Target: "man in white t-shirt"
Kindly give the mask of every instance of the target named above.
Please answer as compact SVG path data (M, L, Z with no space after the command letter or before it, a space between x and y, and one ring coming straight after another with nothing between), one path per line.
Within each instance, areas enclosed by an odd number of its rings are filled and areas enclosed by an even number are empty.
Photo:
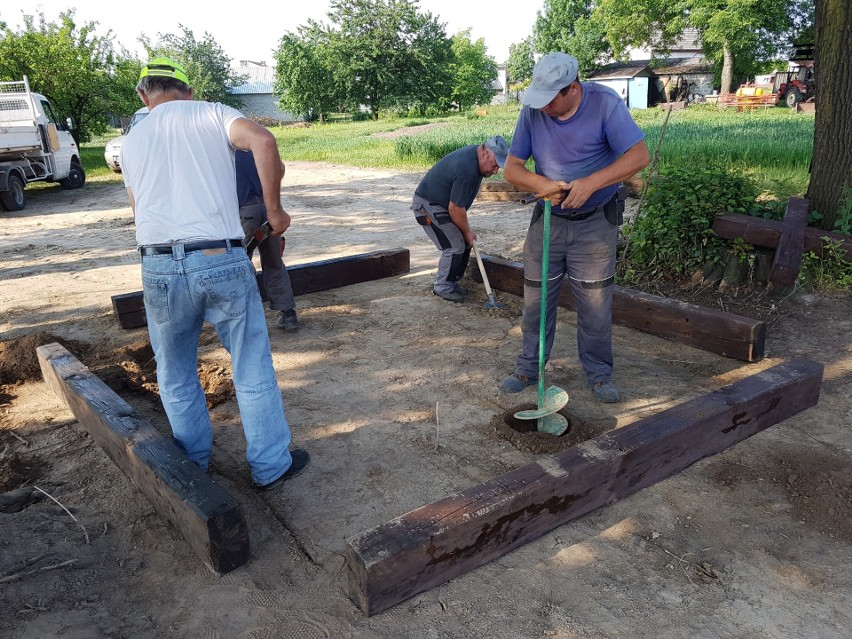
M291 221L279 202L282 165L274 135L227 105L193 100L190 83L183 66L167 58L154 58L143 69L136 89L150 114L130 132L122 145L120 163L137 226L137 241L142 257L143 290L150 339L156 357L159 392L176 441L190 459L206 470L212 449L212 428L197 370L197 345L204 321L212 323L231 358L234 384L247 443L246 456L255 486L267 491L302 471L310 461L306 450L289 451L291 436L272 362L269 338L253 267L243 246L235 180L234 149L253 151L261 181L268 220L276 234L284 233Z

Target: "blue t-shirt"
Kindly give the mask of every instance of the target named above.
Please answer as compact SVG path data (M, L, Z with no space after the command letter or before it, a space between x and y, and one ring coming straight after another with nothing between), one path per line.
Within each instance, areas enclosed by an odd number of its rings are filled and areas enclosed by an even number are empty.
M524 106L519 117L510 148L510 154L525 161L532 156L536 174L555 180L570 182L577 178L585 177L615 162L618 157L644 139L644 134L632 118L621 97L609 87L584 81L582 100L577 110L568 120L562 121L545 114L540 110ZM619 187L615 184L596 191L583 206L584 210L601 204L609 200ZM560 212L559 207L554 207L554 212Z
M263 195L262 187L252 152L237 150L235 156L236 183L239 206L243 206L248 201L252 199Z
M424 176L416 189L415 194L427 200L434 205L438 205L449 211L449 201L466 210L470 208L480 188L482 177L480 173L477 152L478 145L471 145L453 151L437 162Z

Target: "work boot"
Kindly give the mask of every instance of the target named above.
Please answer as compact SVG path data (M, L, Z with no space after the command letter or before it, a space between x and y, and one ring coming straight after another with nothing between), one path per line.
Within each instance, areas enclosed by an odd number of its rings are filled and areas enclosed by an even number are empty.
M599 382L593 385L592 389L597 399L604 403L616 403L621 401L620 393L617 387L612 382Z
M524 375L514 373L502 379L498 386L499 390L503 392L514 393L520 392L527 387L537 383L537 379L530 378Z
M438 296L446 300L456 303L463 303L465 295L457 290L447 293L441 293L433 289L433 294Z
M464 296L468 295L469 292L468 289L464 287L457 284L456 284L454 290Z
M269 491L278 488L286 481L295 477L301 473L310 463L310 455L305 449L296 449L291 451L291 458L292 462L288 470L279 477L268 484L260 485L255 484L256 489L262 491Z
M285 311L280 311L278 319L276 324L277 328L283 329L289 331L295 331L299 330L300 326L295 310L287 310Z

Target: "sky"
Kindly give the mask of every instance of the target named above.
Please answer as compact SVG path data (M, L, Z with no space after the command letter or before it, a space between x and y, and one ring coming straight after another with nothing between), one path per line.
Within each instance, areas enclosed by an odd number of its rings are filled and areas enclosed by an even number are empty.
M22 28L22 14L34 15L41 10L48 21L57 21L60 11L76 8L75 20L78 25L90 21L98 21L98 35L104 35L111 29L116 42L142 58L145 52L138 43L138 35L143 34L155 41L158 33L180 34L179 24L191 30L198 41L208 32L233 61L249 60L271 64L280 37L287 31L294 32L309 19L327 22L328 0L241 3L245 8L258 7L241 13L232 9L240 3L223 3L173 0L142 0L132 3L113 0L0 0L0 21L6 22L14 31ZM449 37L470 27L472 40L484 39L488 53L500 64L508 59L509 46L531 35L537 12L543 7L543 0L527 0L510 4L492 0L419 0L420 12L429 11L444 24Z

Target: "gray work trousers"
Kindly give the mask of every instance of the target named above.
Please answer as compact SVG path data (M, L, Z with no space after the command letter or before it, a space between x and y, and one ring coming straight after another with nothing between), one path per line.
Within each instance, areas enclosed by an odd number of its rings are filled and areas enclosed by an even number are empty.
M266 239L258 245L264 285L269 301L269 308L273 310L288 311L295 309L295 301L290 278L282 258L280 248L281 237L275 236ZM251 233L267 220L266 210L263 202L240 207L240 221L246 236Z
M547 307L545 330L545 363L549 359L555 336L559 292L564 278L568 276L577 316L577 347L579 358L589 385L611 381L613 366L612 341L612 301L618 227L608 221L600 210L584 220L573 221L551 215L551 235L548 272ZM515 372L533 379L538 378L538 363L542 268L543 216L529 227L524 247L524 304L522 322L523 341Z
M463 276L468 264L471 248L467 245L461 232L451 219L447 210L439 206L433 205L426 200L415 195L411 208L414 213L416 221L420 224L427 235L441 252L438 264L438 268L432 290L439 294L450 294L456 289L456 282Z

